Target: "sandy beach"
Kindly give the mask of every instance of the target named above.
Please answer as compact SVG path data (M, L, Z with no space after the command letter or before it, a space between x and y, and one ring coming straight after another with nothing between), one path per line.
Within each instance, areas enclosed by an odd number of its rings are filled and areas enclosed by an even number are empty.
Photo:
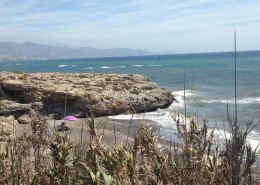
M103 135L102 136L102 142L109 147L113 147L117 144L126 143L126 142L131 146L133 143L133 139L135 134L138 130L140 128L140 124L145 122L146 123L151 124L155 133L158 132L159 128L153 125L153 121L141 120L112 120L106 117L96 117L95 120L99 136ZM66 125L71 129L68 132L72 141L74 142L78 142L82 140L84 142L90 142L90 137L88 123L87 119L79 119L75 121L65 121ZM31 126L28 124L17 124L15 130L18 135L27 132L31 133ZM53 133L54 129L59 125L60 125L63 120L48 120L47 123L50 133ZM127 135L128 135L128 139L127 140ZM64 132L59 132L62 133Z

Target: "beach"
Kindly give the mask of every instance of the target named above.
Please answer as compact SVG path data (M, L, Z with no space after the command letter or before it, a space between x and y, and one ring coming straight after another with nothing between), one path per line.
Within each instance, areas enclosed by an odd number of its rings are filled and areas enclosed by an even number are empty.
M159 128L155 126L153 121L143 120L131 120L133 121L125 120L112 120L107 117L96 117L95 120L96 125L99 136L102 136L101 143L102 143L110 148L112 148L118 144L128 144L129 146L133 146L134 136L140 127L141 123L145 123L153 125L153 129L154 133L158 133ZM61 124L61 122L65 122L70 129L69 131L59 133L62 134L68 133L72 142L76 143L81 142L89 143L90 139L89 128L87 119L79 119L75 121L53 120L47 120L46 122L50 135L56 130L57 126ZM31 124L16 124L15 129L16 135L20 135L26 132L31 133ZM166 141L162 142L166 144Z

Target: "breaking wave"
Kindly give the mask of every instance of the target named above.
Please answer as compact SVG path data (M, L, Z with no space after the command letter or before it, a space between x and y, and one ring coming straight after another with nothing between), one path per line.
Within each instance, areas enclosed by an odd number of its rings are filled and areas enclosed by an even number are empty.
M237 101L238 104L245 104L260 103L260 97L255 98L249 97L247 98L238 98ZM201 102L209 104L214 103L220 103L225 104L229 103L230 104L234 104L235 102L235 100L233 99L229 100L225 99L227 100L221 99L212 99L210 100L201 100Z
M61 67L67 67L69 65L65 65L62 64L57 66Z
M118 68L125 68L127 66L103 66L100 68L105 69Z
M144 67L144 65L130 65L133 67Z

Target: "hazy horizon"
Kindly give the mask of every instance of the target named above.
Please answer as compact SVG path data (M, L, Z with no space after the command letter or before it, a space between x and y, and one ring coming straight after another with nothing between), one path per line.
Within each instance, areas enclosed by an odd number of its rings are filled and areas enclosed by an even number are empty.
M139 49L154 52L172 53L179 54L221 52L232 51L234 47L233 35L235 29L237 33L237 51L260 50L260 13L259 15L260 2L256 0L242 1L237 0L215 1L211 0L193 1L188 0L180 1L173 1L167 0L163 1L155 0L123 1L118 0L89 2L82 0L75 1L71 0L43 1L32 0L10 1L4 0L0 2L1 7L0 18L1 25L0 30L0 42L14 42L18 43L31 42L58 47L66 47L75 48L86 47L110 49L117 48L124 48Z
M109 56L112 57L132 57L145 56L162 55L192 55L206 54L223 53L230 53L234 52L234 48L230 48L232 49L228 51L213 51L205 52L183 53L165 52L151 52L147 50L144 50L136 48L111 48L107 49L101 48L95 48L87 46L78 47L74 47L64 46L65 47L59 46L56 47L56 46L39 43L32 42L28 41L20 43L16 42L0 42L0 44L3 43L11 43L18 44L22 46L23 44L28 43L40 45L49 47L54 48L66 49L70 49L74 50L86 48L95 49L99 50L99 49L103 50L107 50L122 49L128 49L133 51L137 50L143 51L148 53L143 55L130 56L126 55L120 56ZM254 50L235 50L238 52L260 52L260 49L256 49ZM96 57L99 58L104 58L102 57Z

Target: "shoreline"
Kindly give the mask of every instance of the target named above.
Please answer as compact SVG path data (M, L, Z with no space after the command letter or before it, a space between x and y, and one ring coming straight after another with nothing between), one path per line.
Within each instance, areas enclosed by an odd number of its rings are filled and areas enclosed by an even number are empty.
M99 136L102 135L101 144L109 149L113 149L118 146L124 144L131 148L134 148L134 138L135 134L138 130L140 128L140 124L144 122L148 124L152 127L153 132L157 135L159 130L160 132L160 127L156 126L155 121L143 120L114 120L107 117L96 117L95 120L96 125ZM88 145L90 143L90 139L89 128L86 119L79 119L75 121L65 121L66 125L70 127L70 131L69 132L70 138L73 143L79 143ZM160 148L168 150L172 147L170 143L175 142L174 140L170 141L166 139L160 138L160 134L157 143ZM31 128L29 124L24 125L20 124L17 124L15 130L18 135L26 132L30 132ZM48 128L50 132L48 133L53 134L55 126L59 125L63 120L47 120ZM260 157L258 157L254 165L258 171L260 164ZM177 141L179 146L183 145ZM103 128L105 133L103 134ZM105 129L104 129L105 124L106 125ZM215 138L219 139L218 137ZM131 126L130 124L131 121Z
M140 127L140 123L146 123L152 126L154 133L157 133L159 129L154 123L153 121L143 120L132 120L130 126L130 120L113 120L106 117L96 117L95 120L96 125L99 136L103 135L102 136L101 143L106 144L109 148L113 148L117 144L126 143L127 139L127 134L128 136L128 140L127 144L131 146L133 145L134 137L135 133L137 132ZM67 126L71 129L68 131L71 141L75 142L79 142L83 141L89 142L90 140L89 128L86 119L80 119L73 121L65 121ZM30 124L16 124L15 129L15 133L18 135L22 134L26 132L31 132L31 128ZM49 132L52 134L59 124L60 125L63 120L48 120L46 121ZM162 143L166 143L166 141ZM104 134L103 133L104 128ZM105 125L105 130L104 127ZM129 136L128 133L129 131Z
M102 141L111 148L115 143L125 143L127 139L127 134L129 143L133 142L134 135L138 130L140 128L140 124L143 123L149 124L152 128L154 133L158 135L160 141L164 143L169 143L171 140L179 142L178 137L174 132L176 131L176 128L171 130L167 127L164 127L160 125L155 121L148 119L142 119L138 118L132 119L123 119L111 118L111 116L105 116L101 117L95 117L95 121L99 136L103 135L102 136ZM89 137L88 126L86 118L80 118L75 121L65 121L67 126L70 127L70 135L72 140L76 142L82 139L88 141L89 141ZM15 129L15 134L21 134L24 132L31 131L30 124L16 124ZM49 131L53 131L58 125L60 125L63 120L47 120L48 127ZM224 132L223 130L214 130L214 136L218 144L222 143ZM260 141L253 138L248 137L247 140L251 145L254 150L258 145L260 145ZM230 133L226 130L226 134L229 139ZM171 139L168 138L171 133ZM81 137L81 131L83 132ZM258 146L258 152L260 149ZM167 133L168 135L163 135Z

